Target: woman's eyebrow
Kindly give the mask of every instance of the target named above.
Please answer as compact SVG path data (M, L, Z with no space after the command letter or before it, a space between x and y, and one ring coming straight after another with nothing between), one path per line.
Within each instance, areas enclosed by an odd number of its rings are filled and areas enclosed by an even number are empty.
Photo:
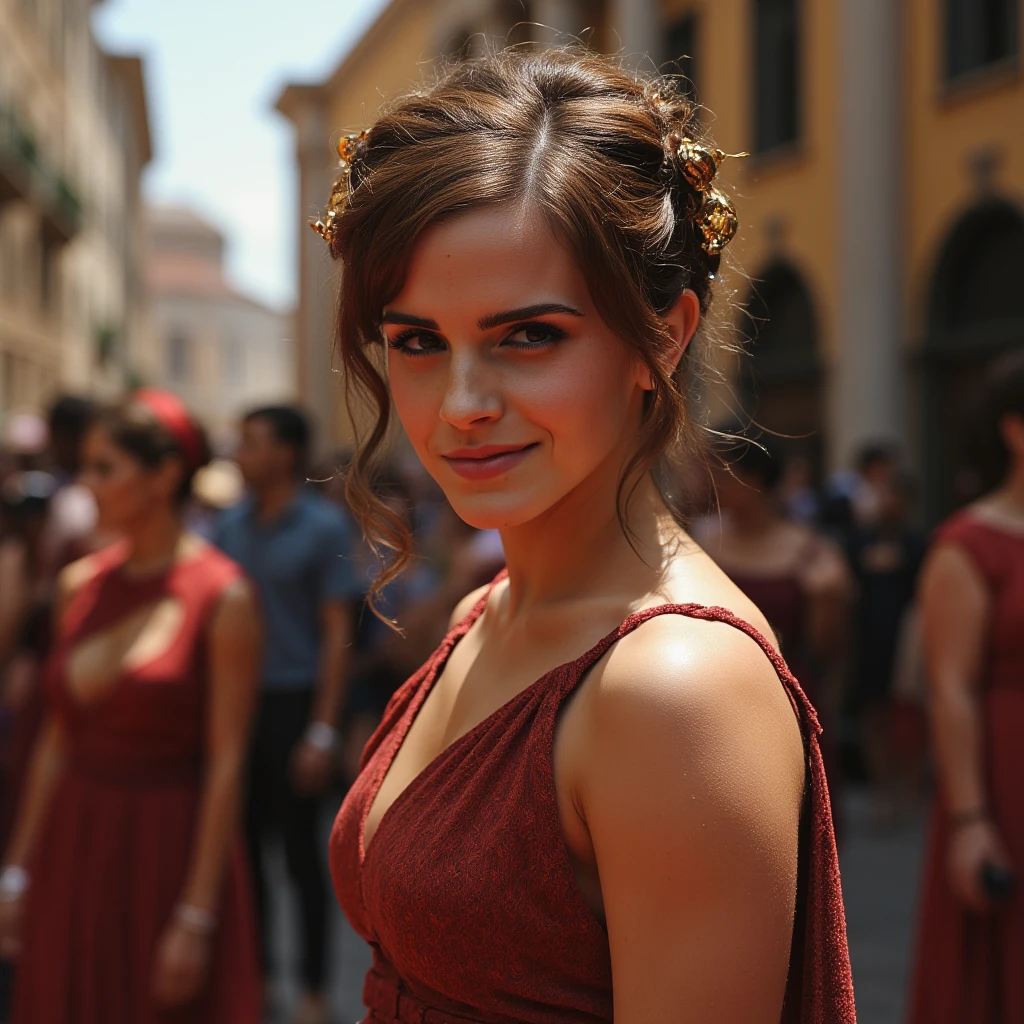
M396 324L421 327L426 329L435 330L439 330L439 324L434 320L396 311L390 311L384 313L381 320L381 324Z
M561 314L582 317L583 313L573 307L558 303L542 303L488 315L478 319L478 327L482 330L487 330L505 324L551 314Z

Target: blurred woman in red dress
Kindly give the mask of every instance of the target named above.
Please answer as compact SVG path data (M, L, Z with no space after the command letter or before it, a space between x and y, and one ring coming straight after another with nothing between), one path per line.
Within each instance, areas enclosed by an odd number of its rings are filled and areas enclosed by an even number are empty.
M996 489L940 526L921 583L922 630L931 698L935 753L940 785L924 879L910 1017L911 1024L1019 1024L1024 1021L1024 893L1018 880L1024 865L1024 606L1024 359L1000 367L983 404L989 444L980 450Z
M95 494L102 527L117 531L125 540L69 566L59 580L55 647L48 671L48 719L41 730L0 881L0 951L18 960L14 1020L19 1024L147 1024L158 1021L255 1023L259 1018L260 994L249 890L237 832L240 780L252 707L259 645L259 624L252 596L236 564L182 528L180 513L194 473L207 460L205 439L180 402L168 393L145 389L128 404L101 414L85 441L83 480Z

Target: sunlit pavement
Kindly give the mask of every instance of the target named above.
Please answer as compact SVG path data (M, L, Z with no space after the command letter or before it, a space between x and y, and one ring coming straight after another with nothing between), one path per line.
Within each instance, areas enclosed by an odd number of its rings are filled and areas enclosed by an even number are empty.
M870 826L870 803L864 794L855 791L847 799L846 841L841 858L859 1021L863 1024L902 1024L903 1020L923 829L921 822L882 834ZM371 959L367 948L348 926L335 905L333 915L330 994L334 1015L333 1024L351 1024L362 1019L361 986ZM274 931L277 963L282 967L268 1024L286 1024L297 997L293 907L280 881L274 885L276 909ZM283 880L283 863L277 864L271 875Z
M865 794L855 792L847 798L847 839L840 854L859 1024L902 1024L905 1017L905 1003L916 908L920 859L923 845L924 814L911 824L882 833L871 827L870 804Z

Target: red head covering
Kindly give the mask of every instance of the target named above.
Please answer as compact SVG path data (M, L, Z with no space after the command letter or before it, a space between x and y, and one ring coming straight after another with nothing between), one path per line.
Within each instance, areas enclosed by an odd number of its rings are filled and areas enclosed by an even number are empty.
M189 471L197 470L203 459L203 445L201 436L185 404L174 394L166 390L155 388L142 388L134 392L132 401L146 408L171 435Z

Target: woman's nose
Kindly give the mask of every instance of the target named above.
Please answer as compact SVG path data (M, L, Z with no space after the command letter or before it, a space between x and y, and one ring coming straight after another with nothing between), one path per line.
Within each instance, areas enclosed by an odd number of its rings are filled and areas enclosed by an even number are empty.
M453 354L449 362L445 393L440 414L443 420L460 429L466 429L499 418L502 411L502 402L494 375L476 353Z

